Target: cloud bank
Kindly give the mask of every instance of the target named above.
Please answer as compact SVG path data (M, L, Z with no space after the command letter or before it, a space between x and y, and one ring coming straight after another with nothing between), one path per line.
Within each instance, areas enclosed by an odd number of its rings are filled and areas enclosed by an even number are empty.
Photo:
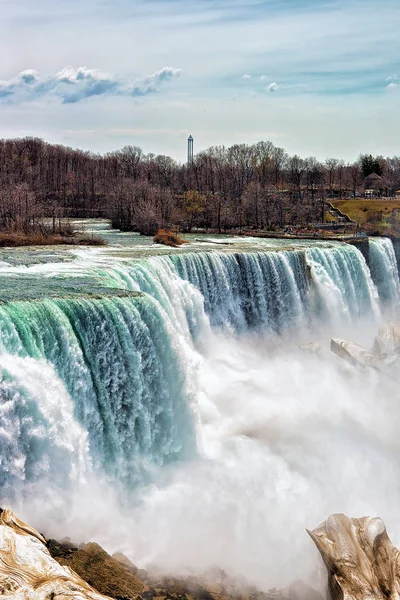
M132 81L125 81L114 77L95 69L91 69L83 66L76 69L69 65L54 75L46 77L40 77L37 71L33 69L23 71L13 78L8 80L0 80L0 100L7 100L13 103L19 103L33 101L42 98L55 98L65 104L78 102L94 96L113 95L137 97L159 92L161 85L179 76L181 70L169 67L165 67L146 77Z

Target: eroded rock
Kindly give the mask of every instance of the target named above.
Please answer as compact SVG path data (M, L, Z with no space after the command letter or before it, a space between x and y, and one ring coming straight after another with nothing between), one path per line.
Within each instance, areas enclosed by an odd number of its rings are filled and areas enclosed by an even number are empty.
M372 368L392 378L397 379L399 378L399 371L398 367L400 356L398 355L392 355L383 357L377 356L368 350L353 342L337 339L331 339L331 351L338 356L342 358L354 366L361 368Z
M62 566L52 558L46 546L43 536L34 529L21 521L9 510L2 510L0 516L0 594L5 598L12 598L16 600L63 600L67 598L73 598L77 600L105 600L106 597L96 592L91 585L79 577L76 573L66 566Z
M317 528L308 532L315 543L323 559L328 571L328 584L333 600L371 600L398 599L400 594L400 561L398 549L393 545L388 536L383 521L379 518L364 517L359 519L350 518L343 514L337 514L331 516Z
M379 330L374 342L373 351L376 354L382 356L388 356L400 353L400 324L389 323L382 326Z

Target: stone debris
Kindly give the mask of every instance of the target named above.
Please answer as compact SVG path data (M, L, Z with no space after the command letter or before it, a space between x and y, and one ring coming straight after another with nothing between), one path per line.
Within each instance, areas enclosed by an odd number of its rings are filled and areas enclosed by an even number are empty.
M191 576L179 578L168 575L155 575L135 566L128 557L119 552L111 556L95 543L76 545L67 538L61 541L46 539L38 532L15 517L10 510L0 510L0 597L18 600L111 600L323 600L323 595L300 580L285 588L260 591L238 578L231 577L223 571L216 569L201 578ZM317 547L328 570L328 586L332 600L383 600L400 598L400 553L388 537L384 523L380 518L365 517L354 520L341 513L331 516L314 530L308 532Z
M388 323L380 328L374 342L372 349L369 350L354 342L336 338L332 338L330 344L330 350L334 355L342 360L342 365L346 364L350 370L352 367L359 370L370 368L380 372L386 376L396 381L400 381L400 324ZM316 356L322 359L332 361L329 357L329 353L320 342L313 341L299 345L300 349Z
M18 600L155 600L322 600L321 595L301 581L297 581L291 586L282 590L272 589L266 592L260 591L242 579L230 576L220 569L214 569L202 577L187 576L179 578L169 575L156 575L136 567L127 556L119 552L111 556L96 543L76 545L68 537L62 540L46 539L34 529L16 518L12 511L0 509L0 597Z

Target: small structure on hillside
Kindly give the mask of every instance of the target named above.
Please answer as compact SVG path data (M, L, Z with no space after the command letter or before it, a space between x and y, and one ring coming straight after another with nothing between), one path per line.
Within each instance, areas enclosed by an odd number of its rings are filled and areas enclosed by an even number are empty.
M364 181L365 189L364 195L366 198L370 198L382 196L387 186L385 180L375 172L367 176Z

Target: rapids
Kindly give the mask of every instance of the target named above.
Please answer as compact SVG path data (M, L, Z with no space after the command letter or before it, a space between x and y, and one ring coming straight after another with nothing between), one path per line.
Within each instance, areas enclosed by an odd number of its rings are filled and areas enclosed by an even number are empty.
M341 243L285 243L231 239L228 245L196 243L182 251L161 250L132 237L115 234L108 248L3 252L0 257L0 501L47 534L97 540L110 550L123 549L136 563L182 573L217 566L244 576L261 587L280 586L298 577L315 577L316 553L303 531L333 512L379 513L396 533L396 506L400 504L399 414L396 390L376 373L355 374L299 350L298 343L344 333L370 345L380 322L398 314L400 282L392 241L383 238L370 241L368 264L357 247Z

